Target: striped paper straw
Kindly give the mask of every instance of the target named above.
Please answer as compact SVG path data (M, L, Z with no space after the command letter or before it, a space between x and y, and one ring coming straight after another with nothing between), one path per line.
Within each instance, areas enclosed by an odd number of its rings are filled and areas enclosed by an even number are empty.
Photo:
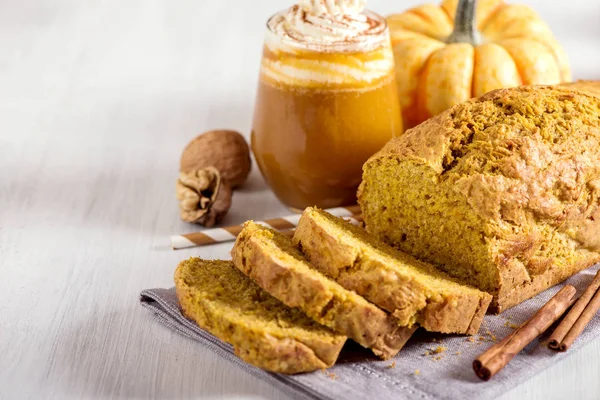
M234 241L243 228L243 224L220 228L208 229L200 232L171 236L171 243L174 250L225 242L230 241ZM262 221L254 221L257 223L274 229L280 231L290 230L296 227L302 214L294 215ZM357 225L363 221L360 215L361 209L357 206L339 207L325 210L333 215L344 218Z

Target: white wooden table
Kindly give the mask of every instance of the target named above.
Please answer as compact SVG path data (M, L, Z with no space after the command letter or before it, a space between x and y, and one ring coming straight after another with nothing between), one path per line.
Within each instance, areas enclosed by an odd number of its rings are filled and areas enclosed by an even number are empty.
M0 0L0 399L141 398L283 398L282 393L228 364L203 347L162 327L138 303L138 292L147 287L171 287L173 270L179 260L190 256L227 257L230 244L175 252L169 248L169 235L195 229L179 220L174 190L180 151L193 134L212 128L224 127L249 132L265 20L271 13L288 5L288 1L181 0ZM600 3L594 0L551 1L529 0L553 27L571 59L575 78L600 79ZM600 340L505 395L504 399L600 398ZM233 206L225 224L282 215L288 211L274 198L255 168L248 184L235 194ZM386 13L408 7L417 1L371 1L371 8Z

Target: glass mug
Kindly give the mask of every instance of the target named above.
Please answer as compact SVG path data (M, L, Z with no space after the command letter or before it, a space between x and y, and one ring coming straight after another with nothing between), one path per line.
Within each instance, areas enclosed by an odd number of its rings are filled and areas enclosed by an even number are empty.
M312 205L327 208L355 204L357 188L361 181L362 165L391 138L402 133L402 123L394 70L394 60L385 18L368 11L361 12L360 17L367 25L368 29L350 40L322 42L291 34L282 28L282 20L290 19L290 13L303 11L295 7L274 15L268 20L251 137L252 149L262 174L278 198L289 207L299 210Z

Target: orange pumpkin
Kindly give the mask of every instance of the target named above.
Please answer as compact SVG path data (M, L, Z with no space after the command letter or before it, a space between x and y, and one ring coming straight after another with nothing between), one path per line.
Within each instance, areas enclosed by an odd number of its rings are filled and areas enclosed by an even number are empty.
M520 4L509 5L500 0L444 0L440 6L424 5L387 18L395 54L398 87L405 125L410 128L456 104L494 89L529 84L553 84L571 80L570 69L565 54L547 26L532 9Z

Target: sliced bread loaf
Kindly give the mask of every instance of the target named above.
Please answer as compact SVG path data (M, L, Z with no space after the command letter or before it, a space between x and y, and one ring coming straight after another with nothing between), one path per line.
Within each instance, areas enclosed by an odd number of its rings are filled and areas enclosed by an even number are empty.
M429 264L423 263L376 240L363 229L315 208L307 208L302 215L294 236L295 241L314 266L346 288L354 291L380 307L392 313L405 327L417 323L430 331L448 333L462 333L473 334L477 332L491 299L489 294L467 286L458 284Z
M312 267L294 245L291 239L282 234L252 222L247 222L238 237L232 252L233 262L242 271L268 292L288 306L299 308L316 321L351 338L363 346L371 349L377 355L385 359L395 355L404 345L416 327L409 328L401 327L396 319L358 295L325 276Z
M299 310L288 307L270 295L237 270L230 261L202 260L196 257L180 262L175 274L176 292L184 314L195 321L201 327L220 339L233 345L236 355L248 363L270 371L289 374L311 371L332 366L338 357L340 351L346 341L346 337L316 323Z
M491 308L499 313L566 279L581 270L600 262L600 119L600 85L596 82L577 82L563 86L527 86L497 90L453 107L392 140L365 164L358 199L368 232L396 248L433 263L451 275L494 296Z

